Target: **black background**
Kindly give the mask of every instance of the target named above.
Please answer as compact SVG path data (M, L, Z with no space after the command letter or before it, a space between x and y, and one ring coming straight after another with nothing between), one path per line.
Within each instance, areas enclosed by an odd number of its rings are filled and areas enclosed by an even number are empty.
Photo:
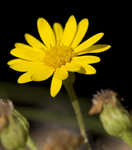
M0 35L1 39L0 46L0 81L5 81L12 82L16 83L16 79L21 74L8 68L7 61L13 58L8 52L13 48L15 42L20 42L25 43L24 36L25 33L29 33L39 38L37 30L36 23L38 17L45 17L52 25L56 20L64 25L70 15L74 14L78 22L85 17L89 19L90 26L85 38L87 38L97 33L101 32L105 33L104 37L100 41L100 43L111 44L112 48L108 51L98 54L102 59L101 63L94 65L97 70L97 74L90 76L76 74L77 78L75 85L76 90L79 95L84 96L88 96L94 94L97 90L104 89L112 89L116 91L123 97L126 99L125 105L127 105L132 108L131 104L131 50L132 52L131 43L131 26L130 24L131 20L131 10L129 2L107 1L103 2L95 1L60 1L33 1L29 3L29 1L18 1L13 3L13 2L5 2L1 4L0 14L1 18L0 29ZM35 86L43 85L42 83L28 83ZM49 79L44 85L45 86L49 87Z

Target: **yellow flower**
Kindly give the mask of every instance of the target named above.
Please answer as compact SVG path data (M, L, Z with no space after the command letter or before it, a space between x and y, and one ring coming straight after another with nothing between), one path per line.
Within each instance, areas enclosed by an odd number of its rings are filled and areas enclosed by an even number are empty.
M16 59L14 59L8 62L8 65L13 69L20 72L25 72L18 79L18 83L24 83L32 81L42 81L47 79L53 75L51 83L51 87L50 92L52 97L56 96L60 90L62 85L62 81L68 78L68 72L76 72L88 75L91 74L95 74L96 72L95 68L90 65L91 64L99 62L100 58L96 56L82 56L82 54L103 52L111 47L110 45L102 44L94 44L98 41L103 37L104 33L99 33L91 37L85 41L80 44L88 29L88 19L83 19L77 24L76 20L74 16L70 16L65 26L64 31L62 26L58 23L54 23L53 30L47 21L43 18L39 18L37 22L37 26L39 34L41 38L42 42L41 42L29 34L25 34L25 39L29 45L24 44L20 43L16 43L14 49L12 49L10 53L14 56L19 57Z

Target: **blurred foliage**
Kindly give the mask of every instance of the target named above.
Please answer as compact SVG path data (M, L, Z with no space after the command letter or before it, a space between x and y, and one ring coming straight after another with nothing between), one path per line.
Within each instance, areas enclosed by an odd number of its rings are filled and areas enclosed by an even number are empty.
M62 90L59 95L55 98L54 99L49 96L49 89L44 87L43 87L25 84L26 85L19 85L12 83L5 82L1 82L0 85L0 97L3 98L7 98L11 99L16 106L17 110L18 110L28 119L32 121L38 121L43 123L48 121L52 122L56 122L58 124L64 124L65 126L69 126L73 128L78 128L75 116L69 99L65 92ZM85 118L86 125L88 130L92 131L94 133L101 134L105 134L105 132L99 120L98 116L90 116L88 115L88 111L91 105L89 99L79 97L79 101Z

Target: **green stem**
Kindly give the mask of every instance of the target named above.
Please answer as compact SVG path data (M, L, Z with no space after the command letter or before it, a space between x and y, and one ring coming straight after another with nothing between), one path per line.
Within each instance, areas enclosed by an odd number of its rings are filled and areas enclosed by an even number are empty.
M81 112L79 103L73 87L73 84L70 80L66 79L68 80L64 80L63 82L66 89L71 100L72 105L75 113L76 115L77 120L79 125L81 134L84 138L84 140L87 145L87 149L90 150L91 150L91 149L88 139L86 132L86 128L84 122L83 117Z
M31 138L29 135L27 143L27 147L31 150L38 150Z
M127 143L132 149L132 131L127 132L129 131L125 132L124 132L121 137L124 142Z

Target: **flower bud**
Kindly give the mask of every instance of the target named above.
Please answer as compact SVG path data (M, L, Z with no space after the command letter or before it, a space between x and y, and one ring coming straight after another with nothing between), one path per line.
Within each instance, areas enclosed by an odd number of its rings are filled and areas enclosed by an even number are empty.
M1 127L0 135L0 139L2 144L5 149L10 150L15 150L20 148L24 148L26 144L28 136L28 133L29 125L26 119L18 112L13 108L13 105L11 101L9 100L0 100L0 108L3 118L3 127Z
M102 91L96 95L95 95L93 99L96 103L96 107L99 105L97 104L102 102L102 112L100 112L100 119L104 128L109 135L117 137L122 139L128 144L132 147L132 120L129 113L127 111L121 104L119 101L118 97L117 99L117 94L115 92L108 90L104 90L106 91Z

